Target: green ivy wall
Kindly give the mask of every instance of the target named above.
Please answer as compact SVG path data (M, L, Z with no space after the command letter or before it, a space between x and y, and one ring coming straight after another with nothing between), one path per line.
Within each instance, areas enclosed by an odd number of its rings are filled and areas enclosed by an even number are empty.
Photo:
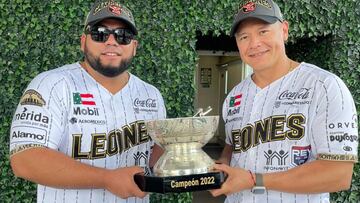
M83 59L79 49L79 38L81 34L85 15L93 1L87 0L0 0L0 81L1 85L0 94L0 202L35 202L35 188L34 184L15 178L10 169L8 156L9 130L13 113L23 90L32 78L40 72ZM197 57L196 52L196 31L206 34L212 31L216 35L229 32L233 16L240 1L228 0L134 0L125 2L133 11L140 33L138 37L140 44L138 55L134 61L132 72L158 87L164 96L169 116L173 117L191 115L193 109L194 87L193 80ZM360 109L360 0L279 0L277 1L290 25L290 33L291 37L288 43L288 54L297 60L311 62L339 75L349 87L356 101L357 109ZM355 167L351 190L332 194L332 201L337 202L360 202L360 171L358 163ZM164 196L156 195L152 196L152 202L191 202L191 194L183 194L180 196L172 195Z

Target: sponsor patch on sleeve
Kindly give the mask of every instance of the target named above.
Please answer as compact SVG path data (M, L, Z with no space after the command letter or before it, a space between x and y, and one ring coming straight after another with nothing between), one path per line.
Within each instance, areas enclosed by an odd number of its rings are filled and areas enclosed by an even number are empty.
M18 108L13 118L13 125L16 126L18 125L23 126L37 127L44 128L48 129L50 120L47 112L42 110L43 109L38 109L31 107L20 107L22 108Z
M43 129L37 127L25 126L17 126L12 128L10 137L11 143L11 144L15 144L18 145L30 143L39 144L45 144L47 135L47 131Z
M20 104L23 105L32 105L41 107L45 105L46 105L46 103L41 94L36 91L37 90L29 89L23 95L20 100Z
M335 154L319 154L317 158L318 160L322 160L337 161L348 161L357 163L358 161L358 157L357 155L347 154L341 154L343 155Z
M20 145L16 147L10 151L10 156L11 156L17 153L24 151L28 149L40 147L45 147L44 145L38 144L23 144L25 145Z

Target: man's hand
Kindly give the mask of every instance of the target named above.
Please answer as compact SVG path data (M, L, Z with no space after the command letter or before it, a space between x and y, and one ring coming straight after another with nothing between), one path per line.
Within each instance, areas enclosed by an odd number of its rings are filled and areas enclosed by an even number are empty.
M140 167L135 166L131 167L128 167L111 170L108 171L105 175L105 188L112 193L124 199L131 197L138 197L142 198L146 196L147 193L141 191L137 185L134 180L134 175L138 173L142 173L144 172L142 168Z
M52 187L61 188L78 189L99 188L103 188L122 198L135 197L143 198L147 194L140 190L134 181L134 174L144 172L144 170L140 167L135 166L116 169L111 170L92 166L82 163L71 158L60 152L46 148L33 148L21 152L11 156L11 164L14 174L19 177L32 181L36 183ZM32 157L38 157L35 159Z
M263 173L263 182L267 190L281 191L289 193L308 194L330 192L336 192L342 190L346 190L350 188L354 162L329 161L323 160L315 160L290 169L286 171L269 173ZM214 197L223 194L227 195L247 189L251 189L254 184L249 172L243 169L230 167L226 165L223 164L219 165L215 165L213 169L224 171L228 176L227 180L225 181L220 189L210 191ZM295 180L297 184L293 184Z
M227 174L227 178L225 182L222 185L220 189L211 190L210 193L215 197L223 194L227 195L247 189L251 189L254 185L250 172L245 170L241 168L234 168L224 164L218 164L214 165L214 170L219 170L224 172Z

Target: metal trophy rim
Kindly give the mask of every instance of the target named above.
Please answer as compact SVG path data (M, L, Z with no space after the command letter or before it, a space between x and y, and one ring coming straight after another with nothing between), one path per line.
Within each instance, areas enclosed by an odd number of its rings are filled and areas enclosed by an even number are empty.
M154 119L144 121L147 123L158 121L177 120L186 119L190 119L190 118L194 119L209 118L214 117L218 117L219 119L219 115L214 115L212 116L208 116L192 117L182 117L172 118L158 119Z
M153 168L155 175L164 177L169 176L174 176L196 174L207 173L214 162L201 148L211 139L218 128L219 116L215 115L216 116L185 117L148 121L144 124L148 127L148 132L153 141L165 150L163 154L156 163ZM181 127L184 123L185 128ZM184 135L180 133L184 131Z

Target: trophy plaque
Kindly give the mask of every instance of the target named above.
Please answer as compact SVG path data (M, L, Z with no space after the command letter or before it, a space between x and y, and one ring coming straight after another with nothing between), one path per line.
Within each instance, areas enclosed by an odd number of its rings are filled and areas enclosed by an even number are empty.
M215 162L201 149L213 136L217 129L219 118L218 116L202 116L200 117L188 117L169 119L146 121L145 124L150 137L160 146L164 149L164 153L157 162L149 175L137 174L134 177L135 181L141 190L148 192L166 193L175 192L184 192L204 190L215 189L220 188L224 180L224 176L223 172L215 171L211 169Z

